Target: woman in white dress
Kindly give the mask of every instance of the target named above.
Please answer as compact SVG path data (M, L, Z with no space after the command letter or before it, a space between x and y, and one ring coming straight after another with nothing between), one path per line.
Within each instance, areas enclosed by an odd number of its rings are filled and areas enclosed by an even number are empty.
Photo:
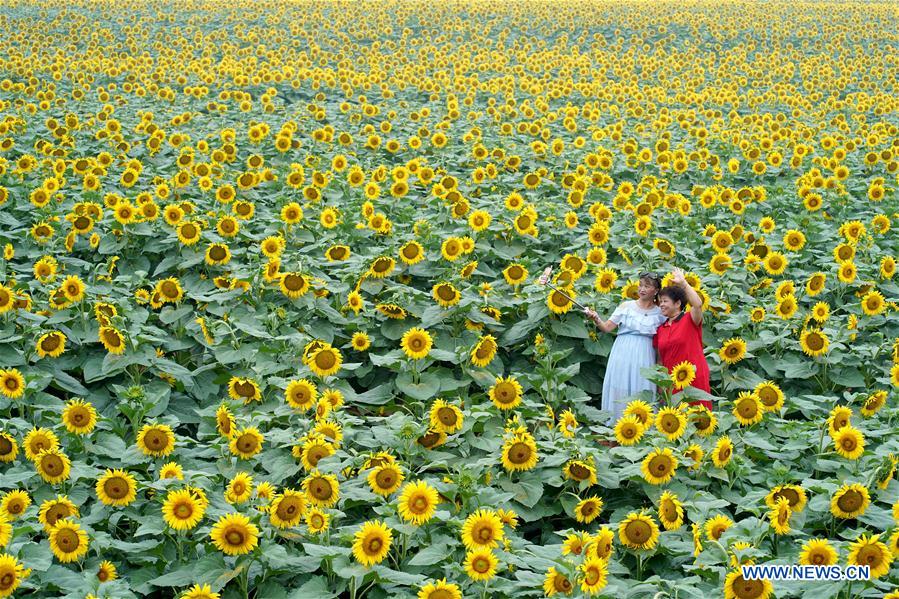
M603 382L601 409L610 413L610 426L622 416L628 399L644 390L652 392L655 398L656 385L643 377L640 373L641 368L655 365L657 360L652 341L657 328L666 320L658 307L656 297L661 287L661 278L652 272L640 273L637 300L627 300L621 303L607 320L603 321L596 312L588 308L583 311L602 330L607 333L618 329L615 341L609 356Z

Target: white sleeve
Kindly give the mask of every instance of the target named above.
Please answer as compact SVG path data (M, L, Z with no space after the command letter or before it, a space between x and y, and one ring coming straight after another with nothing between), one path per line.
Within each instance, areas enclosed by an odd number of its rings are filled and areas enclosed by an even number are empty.
M625 314L629 312L630 301L627 301L620 303L608 320L612 321L619 326Z

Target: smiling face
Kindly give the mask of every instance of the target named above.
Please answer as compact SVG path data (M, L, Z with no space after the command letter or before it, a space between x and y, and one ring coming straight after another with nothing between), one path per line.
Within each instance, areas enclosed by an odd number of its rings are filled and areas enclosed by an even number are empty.
M644 277L640 279L637 291L640 298L647 301L652 301L660 289L660 287L656 284L654 280L648 277Z
M666 318L675 318L680 312L682 307L680 301L674 301L666 295L659 297L659 309Z

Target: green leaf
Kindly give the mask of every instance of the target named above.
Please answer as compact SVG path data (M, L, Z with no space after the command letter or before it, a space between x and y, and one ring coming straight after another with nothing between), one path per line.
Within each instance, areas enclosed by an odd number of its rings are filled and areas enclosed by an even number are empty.
M418 383L413 382L412 376L409 372L403 371L397 377L395 383L398 391L404 393L410 397L422 401L426 401L432 399L438 392L440 388L440 378L432 373L426 372L422 373Z
M445 559L451 552L445 544L435 544L426 546L407 562L407 565L414 566L424 566L436 564Z

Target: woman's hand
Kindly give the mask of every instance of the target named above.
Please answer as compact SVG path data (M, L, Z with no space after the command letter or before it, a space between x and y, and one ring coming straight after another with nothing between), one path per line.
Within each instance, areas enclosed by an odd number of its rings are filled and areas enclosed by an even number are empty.
M688 284L685 278L683 270L679 268L674 268L672 275L672 283L682 288L688 286Z
M595 311L590 308L584 308L584 314L592 320L597 326L601 326L602 324L601 320L599 316Z

